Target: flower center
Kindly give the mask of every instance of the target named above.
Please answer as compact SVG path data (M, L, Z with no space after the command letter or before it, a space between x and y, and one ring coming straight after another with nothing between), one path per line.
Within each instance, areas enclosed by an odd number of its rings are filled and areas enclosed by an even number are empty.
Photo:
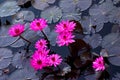
M43 44L44 43L40 42L39 45L42 46Z
M19 29L15 29L15 33L19 33L21 31Z
M67 36L63 36L63 39L66 40L67 40Z
M100 61L97 63L102 64L102 62Z
M55 61L55 58L53 56L52 61Z
M63 27L65 30L67 28L66 24L64 24Z
M37 62L38 65L41 65L42 63L41 59L40 61L39 59Z
M40 23L38 22L35 24L38 26L40 26Z
M44 53L41 51L37 52L42 55Z

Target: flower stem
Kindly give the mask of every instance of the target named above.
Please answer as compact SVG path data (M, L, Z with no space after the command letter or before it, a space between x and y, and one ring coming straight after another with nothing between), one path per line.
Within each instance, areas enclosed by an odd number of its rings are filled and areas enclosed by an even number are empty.
M48 48L50 48L50 40L49 42L47 35L43 32L45 31L41 31L48 43Z
M26 52L29 52L29 48L31 44L31 42L23 37L23 36L20 35L20 39L21 38L27 42L28 42L27 49L26 47Z

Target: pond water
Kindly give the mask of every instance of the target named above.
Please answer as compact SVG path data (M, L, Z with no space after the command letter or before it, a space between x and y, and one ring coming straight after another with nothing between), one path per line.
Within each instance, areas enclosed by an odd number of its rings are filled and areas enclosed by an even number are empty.
M0 80L120 80L120 24L120 0L0 0ZM48 42L47 48L50 49L49 55L56 54L60 55L63 60L60 65L56 67L52 66L48 67L45 67L40 70L34 70L34 67L31 66L30 61L31 58L35 51L36 51L35 44L39 39L46 39ZM72 35L76 35L75 36L74 38L75 42L70 44L68 46L62 45L64 46L58 46L60 45L56 43L56 39L59 34L55 32L56 28L55 29L56 25L63 21L67 21L68 20L76 24L75 28ZM40 19L38 18L43 18L47 20L47 22L48 26L43 29L43 32L39 31L33 31L28 27L32 26L29 24L35 19ZM11 37L8 33L9 30L12 25L18 24L19 23L25 25L25 30L26 31L21 34L22 38L16 37ZM104 62L105 70L95 71L95 68L92 67L93 63L99 56L103 56ZM31 44L29 46L29 42L30 40ZM26 38L28 42L25 40Z

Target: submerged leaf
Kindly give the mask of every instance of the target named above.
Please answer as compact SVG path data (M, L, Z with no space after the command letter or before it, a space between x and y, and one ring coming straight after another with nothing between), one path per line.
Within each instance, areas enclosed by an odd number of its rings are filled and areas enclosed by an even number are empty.
M54 23L58 21L62 16L62 12L60 8L56 6L52 6L54 7L50 7L41 12L41 17L46 19L48 22L49 23L55 22Z
M12 0L8 1L10 0L5 1L5 2L0 4L0 9L1 13L0 11L0 17L4 17L16 14L16 11L17 13L20 9L20 7L18 6L16 1Z

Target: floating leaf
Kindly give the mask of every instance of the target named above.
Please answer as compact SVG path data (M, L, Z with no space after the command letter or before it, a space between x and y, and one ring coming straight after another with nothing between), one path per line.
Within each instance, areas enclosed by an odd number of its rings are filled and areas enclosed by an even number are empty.
M9 80L27 80L27 79L31 79L34 80L34 79L39 80L38 77L35 75L36 74L36 71L31 67L31 65L30 65L30 59L25 59L25 57L22 56L25 54L25 51L22 50L20 54L19 53L16 54L16 57L14 57L13 62L15 60L16 63L18 64L15 64L16 65L19 66L19 68L22 62L22 65L23 66L22 69L17 70L11 74L9 77ZM15 60L15 58L17 59ZM18 62L18 61L20 61ZM20 64L19 63L20 62ZM22 54L22 55L21 54ZM22 60L22 61L21 61ZM17 62L18 62L18 63Z
M66 13L72 12L70 13L75 12L76 5L75 5L73 0L60 0L59 5L63 12L68 12Z
M102 38L100 34L94 34L91 36L87 35L89 36L85 36L84 40L92 46L92 48L96 48L97 47L101 44Z
M81 11L83 11L87 9L91 6L92 2L92 0L61 0L59 3L60 7L62 8L63 12L72 12L76 11L74 10L77 9ZM71 10L72 11L70 11L70 10Z
M102 45L103 48L110 48L116 46L120 46L120 34L118 33L111 33L107 35L103 38Z
M19 40L13 44L12 43L11 47L15 47L15 48L24 46L25 44L23 40L21 39Z
M93 24L103 24L109 22L107 21L111 21L107 18L109 18L111 11L114 11L112 10L116 9L111 0L106 0L106 1L100 4L95 4L89 9L89 13L92 18L92 19L95 23ZM112 17L111 19L113 19Z
M35 76L35 72L33 71L29 71L29 69L19 69L21 70L17 70L14 72L9 76L9 80L23 80L32 79L32 80L38 77ZM38 80L38 79L37 78L37 80Z
M80 20L81 16L81 13L79 9L77 11L76 6L76 5L74 0L61 0L59 3L60 8L62 9L63 15L61 20L78 20L76 21Z
M48 26L44 28L43 31L47 36L50 34L50 27ZM42 37L44 36L40 30L39 32L37 32L38 35Z
M13 21L14 23L19 22L28 21L32 21L35 17L34 13L32 11L24 10L19 12L13 17ZM29 15L29 16L28 17L28 15Z
M37 33L29 29L27 29L22 35L24 38L32 42L36 41L39 37ZM33 35L35 36L30 36Z
M77 7L80 8L81 11L83 11L87 9L91 6L92 2L92 0L73 0L76 4Z
M57 34L53 31L55 30L50 31L49 25L48 27L44 28L43 30L47 37L50 42L51 45L54 46L56 45L56 40ZM38 34L38 35L42 37L44 37L44 36L41 31L36 33Z
M35 0L32 2L32 6L37 9L42 10L43 10L49 6L49 4L53 4L56 0Z
M13 38L9 36L0 36L0 47L4 47L9 45L19 39L17 38L19 37Z
M49 40L51 45L54 46L56 45L56 40L57 34L53 31L55 30L51 31L49 35L48 34L48 38Z
M26 62L30 60L25 57L29 57L34 53L32 51L28 51L30 52L26 54L26 51L25 50L21 50L17 52L16 52L12 60L12 65L17 68L19 69L27 67L26 66Z
M120 47L113 47L109 49L108 52L109 56L115 56L113 57L109 57L108 60L109 60L111 64L118 66L120 66L120 60L119 62L120 58Z
M16 53L13 58L12 63L13 66L20 69L21 68L23 68L23 64L25 60L25 56L24 58L25 52L22 51L22 52L19 53L19 52Z
M12 51L6 48L0 48L0 65L1 63L0 68L1 69L8 67L11 62L11 61L12 56L13 58Z
M62 16L62 12L60 8L56 6L52 6L54 7L50 7L41 12L41 17L46 19L48 22L49 23L55 22L54 23L58 21Z
M0 17L4 17L16 14L16 11L17 13L20 9L20 7L18 6L16 1L12 0L8 1L4 1L6 2L0 4L0 9L1 13L0 11Z
M9 49L5 48L0 48L0 59L7 58L9 58L13 56L12 53L13 52Z
M63 15L61 19L61 21L64 20L75 20L79 21L81 18L81 13L76 13L78 12L70 13L72 12L68 13L64 13L61 15Z
M99 23L99 21L96 21L96 18L94 22L94 18L93 20L92 17L88 16L85 16L81 19L81 23L83 27L84 33L85 34L90 34L92 32L93 33L98 32L102 29L104 24L103 23ZM95 27L96 28L93 27L94 25Z

